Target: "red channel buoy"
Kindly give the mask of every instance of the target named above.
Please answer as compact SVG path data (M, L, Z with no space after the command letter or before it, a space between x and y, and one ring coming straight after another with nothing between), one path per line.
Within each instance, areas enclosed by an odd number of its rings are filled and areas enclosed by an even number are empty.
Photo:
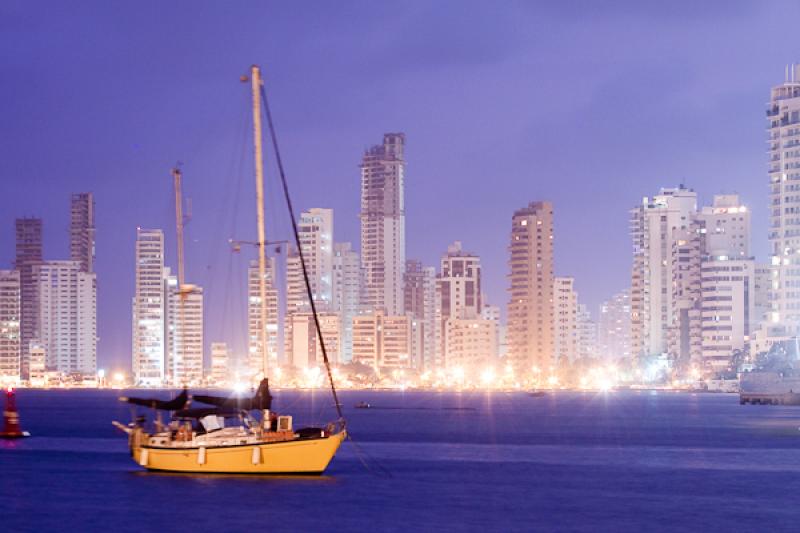
M3 413L4 419L4 430L0 434L0 438L7 439L30 437L30 432L20 430L19 415L16 406L16 400L14 388L9 386L6 390L6 406Z

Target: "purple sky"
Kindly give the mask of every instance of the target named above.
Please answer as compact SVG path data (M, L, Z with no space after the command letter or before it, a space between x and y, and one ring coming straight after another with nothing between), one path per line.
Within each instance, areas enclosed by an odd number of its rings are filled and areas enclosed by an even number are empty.
M595 310L601 301L629 284L631 250L627 211L645 196L682 182L698 191L703 204L716 192L739 192L754 212L753 245L759 259L765 259L767 184L764 110L771 86L782 81L785 63L800 61L797 27L800 4L791 2L615 2L611 8L598 2L449 2L8 2L0 3L0 125L0 269L9 267L14 256L13 219L24 214L44 217L46 259L68 257L68 205L70 192L89 191L96 193L100 367L129 366L135 227L162 227L167 234L167 263L174 265L174 223L170 168L178 159L184 163L185 193L193 198L193 219L187 230L187 278L206 287L206 341L225 340L241 346L245 262L252 251L231 255L227 238L254 239L254 208L248 116L248 91L237 79L254 62L264 69L297 208L334 207L336 240L358 243L359 163L363 148L379 142L384 131L404 131L407 137L407 255L433 265L453 239L482 256L487 301L505 307L507 245L511 213L531 200L552 200L556 219L556 274L574 276L581 300ZM268 235L285 238L289 227L284 206L275 198L268 202ZM268 193L278 193L272 168Z

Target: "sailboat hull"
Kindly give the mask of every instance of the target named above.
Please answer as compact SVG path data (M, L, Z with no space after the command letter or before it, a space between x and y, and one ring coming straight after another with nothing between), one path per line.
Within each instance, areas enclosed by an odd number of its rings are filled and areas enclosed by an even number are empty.
M280 442L209 447L173 448L142 446L132 448L132 455L136 463L148 470L170 472L197 473L262 474L321 474L327 467L346 436L346 430L323 438L303 439Z

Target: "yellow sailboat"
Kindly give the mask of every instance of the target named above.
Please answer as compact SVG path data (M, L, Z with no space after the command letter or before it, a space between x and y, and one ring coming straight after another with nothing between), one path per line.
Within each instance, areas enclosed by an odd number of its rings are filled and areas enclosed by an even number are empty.
M114 421L115 426L128 434L131 454L136 463L149 470L174 472L264 474L320 474L325 470L346 436L343 419L322 428L314 427L295 430L292 426L292 416L278 416L270 411L272 397L269 393L268 379L263 379L254 398L223 397L199 395L189 397L186 391L170 401L135 398L120 398L127 403L173 412L171 423L165 425L156 420L156 430L149 433L144 429L143 419L126 426ZM191 408L187 406L198 402L213 405L214 407ZM260 412L260 420L251 413Z
M318 318L294 215L263 86L259 67L252 65L249 79L252 91L258 235L259 271L261 298L261 325L266 324L265 271L266 267L263 198L263 166L261 122L261 105L263 101L296 241L308 296L326 369L339 419L324 426L293 429L292 416L279 416L271 411L272 396L269 391L266 328L261 326L263 377L254 397L248 398L195 395L190 397L187 390L171 400L120 398L129 403L172 413L171 421L166 425L157 417L152 431L147 432L143 416L127 425L112 423L127 434L132 458L139 465L149 470L172 472L254 474L321 474L327 467L347 435ZM175 177L179 270L179 292L182 297L192 290L183 280L182 222L180 190L180 173L177 169L172 172ZM193 407L197 402L208 407Z

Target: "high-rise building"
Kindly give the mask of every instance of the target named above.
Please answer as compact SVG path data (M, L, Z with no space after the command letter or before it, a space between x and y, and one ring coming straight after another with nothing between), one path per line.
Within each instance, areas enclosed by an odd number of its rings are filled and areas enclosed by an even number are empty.
M501 310L499 306L491 305L486 304L485 294L482 299L483 307L481 313L481 318L484 320L493 322L495 325L496 337L496 341L494 349L494 360L504 355L501 349L503 342L504 331L501 322Z
M405 315L389 316L380 311L372 313L356 316L353 322L353 361L370 366L376 369L406 368L410 366L411 358L411 318Z
M702 293L701 341L701 357L694 360L696 369L711 372L724 371L728 369L733 353L744 351L757 322L755 315L755 262L751 259L716 259L710 256L702 265L701 289Z
M584 359L595 358L597 355L597 325L591 316L591 314L585 304L579 304L577 314L577 358Z
M800 226L800 140L800 65L787 66L784 82L772 88L767 110L768 152L768 171L770 186L770 227L769 236L771 260L773 271L772 307L770 321L773 327L780 325L786 330L786 334L797 335L800 322Z
M31 341L29 350L30 352L30 371L29 382L32 387L44 387L47 383L47 357L46 350L43 344L36 341Z
M134 383L146 386L156 386L164 384L166 377L165 351L167 346L165 335L166 301L164 287L164 235L160 229L149 229L137 228L136 251L135 292L133 300L133 333L132 366Z
M507 311L507 332L508 360L520 370L530 371L534 366L541 369L548 368L554 363L553 268L553 208L550 202L532 202L527 207L517 210L512 217L510 247L509 301Z
M20 380L20 363L21 355L20 332L20 273L16 270L0 270L0 385L15 384Z
M262 325L262 312L260 292L258 261L252 261L248 269L248 347L247 372L251 375L256 375L263 371L264 365L271 366L276 365L278 361L278 329L279 325L278 302L278 292L275 286L274 277L276 266L274 258L268 258L268 262L264 281L266 289L266 323ZM266 332L267 345L265 352L262 347L262 326ZM267 361L263 361L266 355Z
M433 366L435 351L436 333L435 335L436 321L435 311L436 307L436 275L434 267L424 267L419 260L407 260L404 278L404 307L406 312L412 320L412 366L421 370Z
M176 276L170 274L170 269L165 267L164 278L164 289L166 305L165 335L166 343L165 366L167 382L174 386L188 386L201 384L203 376L203 287L185 284L182 291L178 291L178 281Z
M673 228L670 255L667 260L670 264L671 287L669 305L672 313L668 316L667 331L667 352L675 370L682 374L686 374L692 366L700 362L702 357L702 348L701 335L702 329L701 308L702 304L701 283L701 266L705 253L705 229L701 221L694 219L679 228Z
M333 295L333 209L313 208L300 214L298 230L304 258L314 300L318 311L330 311ZM290 246L287 261L287 313L311 311L299 253L295 247Z
M446 362L448 369L458 368L468 371L474 375L481 370L494 365L497 360L498 335L496 321L479 318L450 318L445 321L444 330L445 343L448 349Z
M631 358L631 346L630 342L631 320L630 291L626 289L611 297L601 305L598 326L598 349L600 357L608 361Z
M38 303L36 293L37 286L33 279L33 266L43 261L42 232L42 220L38 218L19 218L15 220L16 240L16 254L14 264L14 268L20 272L21 305L20 310L20 334L21 354L20 371L22 380L28 378L28 358L30 342L36 339L35 332L38 320Z
M480 315L482 309L481 272L480 258L475 254L463 251L461 242L457 241L448 247L447 252L441 259L440 271L437 281L440 291L443 318L473 318Z
M94 272L95 246L95 203L92 193L80 193L71 195L70 251L70 260L79 262L81 271L86 272Z
M569 364L578 358L578 295L574 288L574 278L570 277L554 277L553 298L554 330L554 347L555 361L557 365Z
M229 383L231 375L229 369L229 358L228 347L225 342L212 342L210 347L211 353L211 364L210 383L217 387L225 386Z
M754 320L751 320L752 330L759 329L760 325L764 323L768 320L771 309L771 304L769 297L772 287L773 268L768 264L756 263L754 269L754 287L755 293L753 297L755 308Z
M381 145L374 146L364 153L361 165L361 264L365 271L364 304L367 310L382 310L389 316L403 315L403 276L405 268L405 224L404 193L405 165L404 154L405 136L401 133L386 133Z
M750 255L750 210L740 203L738 195L716 195L711 207L703 207L698 217L702 224L705 238L703 244L705 251L700 273L701 305L700 331L701 357L693 359L694 368L711 373L728 370L736 352L743 354L748 348L751 337L758 328L761 321L758 310L764 311L766 295L760 294L756 284L768 284L768 278L757 279L757 268L754 260Z
M358 314L360 304L361 286L361 273L360 258L358 252L353 251L351 243L334 243L333 266L332 311L340 316L341 332L340 358L343 363L349 363L352 359L352 344L353 334L352 329L353 317Z
M317 332L313 314L309 312L297 312L286 316L285 354L288 362L297 369L304 369L322 365L324 361L321 344ZM340 343L341 325L338 313L320 312L317 316L324 341L325 349L329 363L338 364L340 360Z
M95 377L96 373L96 349L97 337L96 314L96 287L95 274L82 271L80 261L45 261L33 266L32 273L34 281L37 285L38 321L35 333L38 341L45 349L47 356L47 368L63 374L78 374Z
M751 257L750 248L750 210L742 204L737 194L726 194L724 195L714 195L712 206L703 206L696 217L701 223L705 238L705 254L716 257L725 257L729 259L746 259Z
M639 358L667 353L668 328L673 314L671 285L673 264L672 260L673 240L676 236L675 230L687 230L695 218L697 198L695 192L682 187L671 189L661 189L660 194L651 198L645 197L640 205L631 211L631 233L633 240L633 260L631 292L631 349L634 357Z
M445 367L451 366L447 360L449 349L447 345L446 322L450 319L474 319L480 316L482 308L481 268L480 259L477 255L464 251L461 242L457 241L448 247L446 254L441 257L440 270L436 280L436 292L435 315L436 321L434 366Z

